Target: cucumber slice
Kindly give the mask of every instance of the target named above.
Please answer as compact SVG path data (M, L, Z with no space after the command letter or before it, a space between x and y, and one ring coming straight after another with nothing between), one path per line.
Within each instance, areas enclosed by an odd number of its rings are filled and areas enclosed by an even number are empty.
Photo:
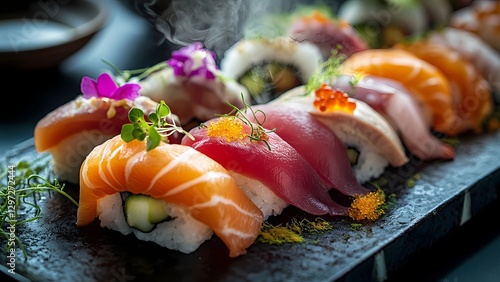
M244 75L239 80L241 84L245 86L248 90L251 96L256 97L254 96L259 96L265 89L267 84L266 79L260 76L255 74L253 71L249 71Z
M131 194L126 197L124 207L125 218L129 226L144 232L150 232L155 228L156 224L165 220L169 217L168 208L168 204L162 200L156 199L146 195L139 195Z
M248 89L252 100L252 104L264 104L276 98L284 92L302 84L300 80L297 76L297 71L293 66L280 63L268 62L264 62L254 66L238 79L239 82Z
M355 148L353 147L349 147L347 148L347 152L349 159L349 160L352 166L356 165L358 162L360 152Z

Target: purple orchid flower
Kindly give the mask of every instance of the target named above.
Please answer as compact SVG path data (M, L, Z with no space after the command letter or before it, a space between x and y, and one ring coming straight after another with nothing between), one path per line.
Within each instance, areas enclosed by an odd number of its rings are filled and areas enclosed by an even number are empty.
M218 67L215 60L215 55L212 51L203 48L203 44L199 42L197 42L172 52L171 58L167 62L173 69L175 76L187 76L185 77L201 76L207 79L215 80L215 74L219 68Z
M103 73L95 80L86 76L82 78L81 84L80 88L84 98L88 99L92 97L103 98L108 98L117 100L126 99L131 100L135 100L139 95L140 85L136 83L126 83L120 86L117 85L111 76L107 73Z

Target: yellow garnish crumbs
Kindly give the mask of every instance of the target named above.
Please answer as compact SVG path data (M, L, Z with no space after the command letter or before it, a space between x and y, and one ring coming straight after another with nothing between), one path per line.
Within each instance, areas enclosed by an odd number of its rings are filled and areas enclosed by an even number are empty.
M93 107L98 108L104 106L109 103L110 104L108 110L106 111L106 115L108 119L111 119L115 117L116 113L116 108L119 107L123 107L127 109L131 107L129 103L130 103L127 99L115 100L107 98L99 98L94 97L90 98L90 103ZM81 104L81 101L78 105L78 108Z
M280 225L273 225L266 222L264 223L260 233L257 240L262 243L274 244L297 243L302 243L306 241L302 234L309 233L313 234L322 233L330 230L334 227L330 223L318 217L315 221L311 221L304 219L300 222L295 219L288 223L284 226Z
M357 221L366 220L375 220L384 214L383 206L385 202L385 195L381 189L376 190L378 191L371 192L365 195L356 196L348 210L349 217Z
M233 117L221 117L218 121L211 123L207 128L207 135L211 137L220 137L225 138L226 142L231 142L241 140L248 136L248 135L243 132L243 125L240 120Z
M406 179L405 186L408 188L413 188L415 185L417 180L421 178L421 175L417 173L415 174L407 180Z
M116 107L128 107L128 103L126 99L122 99L120 100L119 100L112 102L106 114L108 119L112 119L116 114Z

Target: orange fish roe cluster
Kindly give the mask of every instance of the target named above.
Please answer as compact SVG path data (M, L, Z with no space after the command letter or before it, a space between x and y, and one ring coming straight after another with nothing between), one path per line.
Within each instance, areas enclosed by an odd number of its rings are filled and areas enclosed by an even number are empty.
M334 90L329 86L324 83L315 91L315 95L314 106L322 112L329 111L344 111L351 114L353 113L356 107L356 103L350 100L348 95L344 92L340 90Z
M235 118L226 117L222 117L217 121L210 124L207 128L207 135L211 137L220 137L225 138L226 142L230 142L242 140L249 135L245 134L242 122Z
M302 21L307 24L311 25L312 24L318 23L322 25L330 25L335 24L339 26L340 27L347 27L351 25L348 21L340 19L336 19L328 16L324 14L319 11L314 11L311 15L302 17Z
M310 24L316 22L317 22L324 25L329 24L331 23L330 19L318 11L315 11L311 14L313 15L303 17L302 19L305 23Z
M357 221L366 220L375 220L379 218L385 211L381 208L385 201L385 197L384 193L380 191L375 192L371 192L365 195L360 196L356 196L348 210L348 213L351 218Z

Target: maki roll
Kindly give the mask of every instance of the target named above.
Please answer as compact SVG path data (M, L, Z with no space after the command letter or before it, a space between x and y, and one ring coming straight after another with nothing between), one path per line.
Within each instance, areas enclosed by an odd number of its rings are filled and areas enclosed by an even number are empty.
M307 82L314 72L320 65L323 60L322 54L319 48L314 44L307 42L298 42L288 37L278 37L274 38L262 38L242 39L228 49L221 61L221 70L227 76L235 79L247 89L250 95L251 104L264 104L276 98L284 92Z
M171 59L159 64L160 68L150 74L144 79L138 82L141 86L140 94L149 97L158 102L162 100L176 113L180 120L182 126L187 127L188 124L193 124L213 118L218 113L231 110L228 102L237 106L242 106L241 97L249 99L247 89L234 80L224 76L216 63L215 54L210 50L204 48L202 43L196 42L172 52Z
M126 142L117 136L94 148L82 165L80 175L80 195L77 213L77 226L84 226L90 224L99 216L100 225L120 232L125 235L133 233L138 239L154 242L164 247L186 253L193 252L214 233L228 246L230 257L235 257L246 253L246 249L253 244L259 234L264 215L243 192L227 170L205 155L187 146L176 144L161 143L154 149L146 150L146 142L137 140Z

